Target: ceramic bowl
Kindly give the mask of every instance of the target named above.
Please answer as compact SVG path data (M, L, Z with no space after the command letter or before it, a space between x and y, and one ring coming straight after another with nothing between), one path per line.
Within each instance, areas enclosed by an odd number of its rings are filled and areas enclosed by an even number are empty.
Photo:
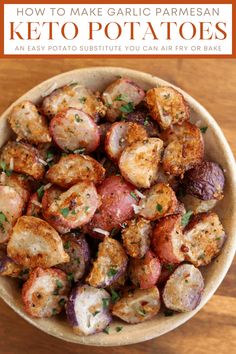
M205 280L205 288L202 300L199 306L192 312L179 314L169 317L159 314L151 320L137 325L129 325L122 322L123 330L118 333L114 330L120 321L114 321L111 327L110 334L101 333L87 337L75 335L64 317L59 316L49 319L35 319L28 316L23 310L19 288L16 280L6 277L0 277L0 295L5 302L18 314L34 326L47 333L63 340L80 344L99 346L115 346L131 344L140 342L157 337L174 329L193 317L206 303L212 296L224 278L230 266L235 252L236 244L236 171L234 158L229 146L220 128L214 119L202 105L189 95L179 88L176 88L181 91L191 108L191 121L198 122L202 126L208 126L208 130L204 135L207 158L217 162L221 165L225 172L226 177L225 196L220 203L217 211L228 235L227 240L220 255L208 266L204 268L203 273ZM146 90L157 85L173 85L149 74L124 68L110 67L91 67L64 73L54 77L40 84L32 89L16 101L3 113L0 119L0 147L11 137L11 132L7 122L7 117L13 106L19 102L26 99L38 103L46 92L71 82L78 82L94 90L104 91L105 87L120 76L129 78L134 81Z

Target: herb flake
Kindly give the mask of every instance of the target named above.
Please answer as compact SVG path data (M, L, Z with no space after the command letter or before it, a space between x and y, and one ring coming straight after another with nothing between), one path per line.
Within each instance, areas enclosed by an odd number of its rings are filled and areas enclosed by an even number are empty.
M134 106L132 102L128 102L127 104L123 105L120 107L120 111L124 113L132 113L134 110Z
M181 225L185 227L189 222L191 217L193 213L192 211L189 211L185 213L182 217L181 221Z
M63 216L64 217L66 218L68 216L69 212L69 208L67 206L66 208L62 208L60 211L60 212Z

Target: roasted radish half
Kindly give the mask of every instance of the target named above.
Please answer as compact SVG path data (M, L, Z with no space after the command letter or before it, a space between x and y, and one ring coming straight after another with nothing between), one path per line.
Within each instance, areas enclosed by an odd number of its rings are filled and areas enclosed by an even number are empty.
M151 222L140 217L131 220L125 224L122 230L122 238L124 247L128 255L134 258L141 258L145 255L149 248L150 244L150 239L152 232Z
M116 120L120 116L124 114L125 115L133 111L134 107L140 103L144 99L145 95L144 91L136 84L128 79L122 78L115 81L108 86L103 93L102 97L104 102L107 107L107 111L106 116L108 120L112 122Z
M171 275L167 281L162 295L165 306L169 309L180 312L186 312L194 310L200 302L202 295L204 287L204 281L201 272L196 268L192 265L188 264L184 264L179 266Z
M112 309L112 314L118 317L124 321L133 324L140 323L152 318L154 316L159 312L161 304L160 299L160 295L158 290L155 286L148 289L142 289L130 290L126 291L119 301L116 302Z
M140 188L148 188L156 182L158 178L158 171L161 155L163 144L162 140L155 138L150 138L134 143L124 149L121 155L119 162L119 166L122 176L128 181L134 185Z
M192 263L197 267L209 264L212 260L215 257L219 254L222 247L226 238L226 234L217 214L213 212L207 213L201 213L194 216L186 227L184 231L184 248L185 259Z
M24 284L22 290L22 297L24 305L25 311L30 315L34 317L41 318L51 317L60 313L64 307L65 303L66 303L69 290L69 286L66 274L62 271L58 269L43 269L39 267L31 272L28 280Z
M116 240L109 237L106 237L99 245L97 258L92 267L91 271L86 280L92 286L100 288L109 286L114 282L125 272L128 262L128 258L121 244Z
M39 112L37 108L32 102L28 101L24 101L14 107L11 113L8 118L8 120L14 132L16 133L19 140L25 140L30 143L35 144L46 143L51 142L51 138L46 120L46 118Z
M190 114L189 108L182 94L173 88L171 87L165 87L161 87L153 88L147 91L145 100L150 111L152 118L157 121L162 129L166 129L172 125L177 123L181 125L184 121L189 120Z
M77 287L73 289L68 301L67 306L67 317L72 326L75 333L79 335L89 335L100 332L108 326L112 319L109 310L110 300L110 296L108 292L104 289L98 289L91 286L86 285L82 285Z
M65 252L63 248L63 244L61 239L57 232L46 222L38 218L30 216L22 216L17 221L17 222L13 228L11 236L7 246L7 254L17 263L26 267L33 268L39 266L39 267L48 268L60 263L69 262L69 257Z
M52 136L54 141L61 150L68 152L85 152L89 153L94 151L99 146L100 140L100 134L98 125L94 121L91 116L81 110L73 108L67 108L69 109L60 112L51 120L50 125L50 132Z

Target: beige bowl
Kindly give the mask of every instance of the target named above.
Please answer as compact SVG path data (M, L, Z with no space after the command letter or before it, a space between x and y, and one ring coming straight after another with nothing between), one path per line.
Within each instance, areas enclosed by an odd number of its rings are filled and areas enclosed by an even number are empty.
M221 130L213 118L199 103L186 93L179 89L184 95L191 108L191 120L194 122L200 121L201 126L208 126L208 130L204 136L206 144L206 157L217 162L224 168L226 176L225 196L218 208L218 213L226 230L228 237L220 256L209 266L204 268L205 288L204 294L200 304L194 311L187 313L177 314L171 317L166 317L161 313L151 320L138 325L128 325L122 322L123 330L117 334L115 328L120 321L113 321L109 335L102 333L86 337L81 337L74 334L71 328L63 317L59 317L48 319L34 319L30 317L23 311L20 292L15 280L5 277L0 277L0 295L6 303L31 324L49 334L67 341L81 344L101 346L115 346L136 343L157 337L172 330L185 322L189 319L204 306L214 293L224 278L229 268L235 253L236 243L236 173L234 157L226 140ZM107 67L93 67L73 71L58 75L42 83L31 90L16 101L13 105L25 99L29 99L36 103L42 99L42 95L50 89L55 89L55 83L59 87L73 81L78 82L94 90L98 90L102 91L107 85L119 76L124 76L136 81L143 89L148 89L157 85L170 85L170 84L158 78L148 74L123 68ZM9 139L11 133L7 123L7 117L12 107L11 105L2 115L0 121L0 147Z

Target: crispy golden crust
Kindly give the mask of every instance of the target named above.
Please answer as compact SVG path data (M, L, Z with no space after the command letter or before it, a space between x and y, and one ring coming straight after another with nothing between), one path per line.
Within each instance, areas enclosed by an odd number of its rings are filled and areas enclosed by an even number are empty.
M54 117L57 113L61 111L70 107L81 109L86 113L92 116L96 121L98 118L98 116L104 116L106 112L106 106L104 106L99 96L100 95L94 95L92 91L78 84L74 84L70 85L67 85L55 90L43 100L42 107L44 114L50 118Z
M149 289L140 289L132 290L125 292L121 299L115 303L112 309L112 314L118 317L124 321L130 323L134 324L136 323L140 323L149 319L156 315L159 312L161 304L160 299L160 295L158 290L155 286Z
M30 143L34 144L45 143L51 142L51 138L46 120L46 118L41 114L33 103L29 101L24 101L14 107L8 119L9 122L14 132L16 133L19 140L25 140Z
M127 222L127 226L122 230L122 236L123 244L128 255L129 255L134 258L142 258L145 254L149 248L150 244L150 238L152 230L151 226L150 221L146 220L143 218L139 217L131 220Z
M213 212L209 212L207 213L201 213L194 216L189 223L185 229L184 234L184 241L185 259L193 264L197 267L209 264L212 260L215 257L219 254L224 243L226 238L226 234L217 214Z
M140 200L139 205L141 210L138 214L149 220L156 220L162 217L173 214L175 213L178 203L177 199L174 192L171 187L166 184L162 183L158 183L151 187L145 194L145 198Z
M98 255L96 260L93 264L91 271L86 280L91 286L98 287L105 287L111 285L119 276L125 272L128 260L128 258L121 244L117 240L107 237L106 237L103 242L99 244Z
M172 215L161 219L157 224L153 232L151 242L152 248L154 252L159 258L163 263L171 263L178 264L184 260L184 254L182 250L183 240L183 233L181 225L181 215Z
M58 163L54 164L46 173L46 177L48 181L57 185L63 188L68 188L77 183L81 181L89 181L95 184L101 183L105 176L105 170L101 164L94 159L92 157L78 154L71 154L60 158Z
M156 182L158 178L158 165L160 161L163 144L162 140L155 138L148 138L148 139L134 143L124 149L121 155L119 162L119 166L122 176L131 183L136 186L140 188L148 188Z
M37 149L31 145L24 143L12 141L9 141L3 148L1 152L0 160L6 163L8 169L10 169L10 161L13 161L14 168L12 169L16 172L25 174L30 176L37 180L41 180L43 177L45 172L45 168L43 164L39 161L40 157Z
M171 87L157 87L147 91L145 100L150 111L152 118L157 121L162 129L166 129L172 125L177 123L181 125L184 121L189 120L190 113L189 108L182 94L176 90Z
M14 227L9 241L7 247L8 256L17 262L17 263L26 267L33 268L39 266L45 268L51 267L57 264L69 261L69 256L64 252L62 241L57 232L46 222L40 219L30 216L22 216L17 221Z
M25 311L33 317L39 318L43 318L50 317L54 315L59 314L62 310L67 300L69 290L69 286L66 274L62 271L58 269L43 269L39 267L32 271L28 280L24 284L22 290L22 297Z
M201 162L203 158L204 154L204 143L200 129L194 125L188 122L184 122L181 126L176 125L168 129L162 134L162 138L166 145L167 145L165 149L162 162L163 162L163 168L165 172L176 176L185 174L183 173Z

